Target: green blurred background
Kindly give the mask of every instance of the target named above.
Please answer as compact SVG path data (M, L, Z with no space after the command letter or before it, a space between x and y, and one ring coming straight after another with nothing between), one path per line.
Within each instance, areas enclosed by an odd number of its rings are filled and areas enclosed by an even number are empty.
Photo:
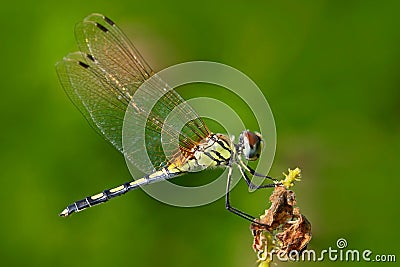
M318 251L335 246L337 238L347 238L349 249L370 249L375 253L399 255L398 208L397 202L400 137L399 117L400 109L399 71L400 67L400 1L251 1L244 3L229 1L204 1L191 3L187 1L66 1L60 2L41 0L35 2L11 1L2 3L0 8L1 34L1 122L1 203L3 207L0 229L0 253L3 266L255 266L256 255L252 250L252 238L248 223L224 210L223 200L198 208L187 209L168 206L156 201L140 190L67 219L58 218L57 213L69 203L130 179L123 157L94 132L67 98L58 81L53 65L70 51L76 50L73 32L74 25L90 13L101 12L113 19L125 31L155 70L182 62L194 60L210 60L230 65L244 72L257 83L268 100L276 120L278 141L275 161L270 175L279 177L288 167L301 166L304 180L295 187L299 207L313 224L313 239L308 247ZM261 214L265 208L270 190L250 194L243 181L233 191L233 201L236 206L252 214ZM192 90L182 90L185 98L203 95ZM324 261L324 266L341 266L349 263ZM322 263L293 263L292 266L308 266Z

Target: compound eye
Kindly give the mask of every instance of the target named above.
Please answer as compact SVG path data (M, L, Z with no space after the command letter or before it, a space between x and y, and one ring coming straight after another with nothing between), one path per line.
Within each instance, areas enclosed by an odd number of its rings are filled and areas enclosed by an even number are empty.
M243 132L243 154L247 160L257 160L259 157L261 152L262 146L262 138L260 134L251 132L250 131L247 131Z

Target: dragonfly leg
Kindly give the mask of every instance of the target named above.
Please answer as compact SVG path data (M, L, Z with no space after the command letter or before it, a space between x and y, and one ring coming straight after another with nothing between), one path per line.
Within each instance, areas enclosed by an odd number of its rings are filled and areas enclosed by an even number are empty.
M245 219L253 223L263 227L268 227L268 225L259 222L255 217L244 212L238 209L231 206L230 204L230 200L229 196L230 192L230 187L232 175L232 167L229 167L228 177L227 182L225 203L226 207L227 210L239 216L240 217ZM241 172L245 174L242 168L240 168L240 165L238 165ZM248 181L251 183L247 176L244 175L245 179L247 178L246 182ZM271 184L270 187L276 186L275 185L275 184Z
M255 185L255 184L251 182L250 178L248 177L246 173L243 169L241 165L238 165L238 167L242 175L250 189L255 189L255 190L263 188L271 188L276 186L276 184L275 183L271 184L261 185ZM275 181L276 181L275 179L271 178L272 179ZM250 173L254 175L251 171ZM261 176L264 177L266 176ZM258 177L260 177L259 175ZM270 178L269 176L268 178Z
M227 210L243 218L252 222L254 222L255 217L241 211L235 208L230 205L230 201L229 197L230 191L230 187L232 175L232 167L229 167L229 171L228 174L226 191L225 200L225 205Z
M255 172L255 170L251 168L251 167L243 162L241 158L239 158L240 165L239 163L240 167L241 166L252 175L258 177L269 179L273 181L277 181L278 180L272 177Z

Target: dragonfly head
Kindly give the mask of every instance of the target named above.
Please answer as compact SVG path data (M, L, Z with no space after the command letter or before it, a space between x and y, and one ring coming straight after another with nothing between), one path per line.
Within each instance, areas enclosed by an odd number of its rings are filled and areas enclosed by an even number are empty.
M241 153L247 160L251 160L252 161L256 160L260 157L261 149L262 151L263 141L262 137L259 133L255 132L251 132L247 130L245 130L240 134L239 141L239 145L241 148Z

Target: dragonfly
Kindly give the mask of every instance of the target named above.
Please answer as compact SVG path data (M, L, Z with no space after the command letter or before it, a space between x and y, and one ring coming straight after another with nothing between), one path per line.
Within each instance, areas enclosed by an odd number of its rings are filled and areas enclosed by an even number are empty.
M164 89L169 86L160 79L150 87L146 87L146 94L150 95L159 94L163 95L154 107L136 100L134 96L138 89L143 83L156 75L135 47L121 30L112 20L101 14L91 14L75 26L75 36L80 51L70 53L56 64L56 70L63 88L70 99L84 116L92 127L126 157L133 156L124 151L122 139L122 132L125 113L128 107L132 109L138 119L145 121L146 139L146 148L154 166L154 170L139 179L135 179L93 195L86 197L67 206L59 215L64 217L102 203L145 185L174 178L194 170L200 170L217 167L228 168L228 173L225 200L225 208L235 214L253 222L254 217L232 206L229 195L231 184L233 167L237 166L249 188L254 189L273 187L278 184L274 178L258 173L244 162L258 160L263 147L264 141L260 133L245 130L240 133L237 143L229 135L211 132L201 117L197 115L194 109L172 88ZM162 129L169 136L180 136L175 151L169 152L172 157L166 157L162 147L161 133ZM183 128L178 132L164 117L173 110L177 110L180 119L186 120ZM255 185L248 174L272 180L270 184ZM145 151L136 151L136 158L140 158Z

